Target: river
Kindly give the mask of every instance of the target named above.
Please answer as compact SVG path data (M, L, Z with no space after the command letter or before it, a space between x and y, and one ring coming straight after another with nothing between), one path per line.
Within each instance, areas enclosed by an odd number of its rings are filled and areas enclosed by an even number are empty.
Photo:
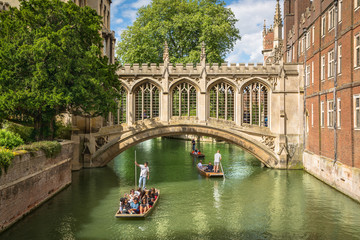
M105 168L88 169L73 173L73 181L71 185L6 231L0 235L0 239L15 240L88 239L360 239L360 204L342 194L303 171L290 171L261 168L260 162L237 146L224 143L201 143L200 149L208 156L204 159L213 161L213 155L218 148L221 152L226 179L207 179L199 175L195 166L196 162L189 155L191 148L191 142L179 140L158 138L146 141L124 152L117 157ZM134 186L134 153L136 149L138 163L148 161L151 173L147 186L161 189L160 201L150 216L144 220L132 220L116 219L114 215L118 207L120 197Z

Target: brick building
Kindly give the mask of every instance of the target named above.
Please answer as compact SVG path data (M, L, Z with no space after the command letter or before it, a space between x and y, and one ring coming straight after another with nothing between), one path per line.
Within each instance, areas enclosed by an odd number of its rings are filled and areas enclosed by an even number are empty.
M360 165L360 39L360 0L284 0L284 36L282 49L283 61L290 64L299 64L303 69L303 79L298 80L304 82L304 104L306 111L304 111L304 123L305 147L303 160L305 169L318 167L319 171L328 171L329 179L331 174L339 174L338 170L344 172L345 177L351 178L353 171L359 171ZM269 53L275 49L269 49L269 41L274 30L271 27L268 31L264 26L264 60L268 61ZM340 178L345 184L347 179Z

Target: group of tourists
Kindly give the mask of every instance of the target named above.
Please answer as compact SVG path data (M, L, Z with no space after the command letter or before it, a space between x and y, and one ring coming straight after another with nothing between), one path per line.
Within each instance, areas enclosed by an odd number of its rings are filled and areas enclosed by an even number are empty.
M192 139L192 153L191 151L192 154L201 155L201 153L199 149L195 148L196 144L195 139Z
M212 165L211 161L207 164L209 165L203 165L202 160L200 160L197 166L200 167L198 168L207 172L215 172L215 173L219 172L219 168L220 162L222 158L220 152L220 150L217 150L217 153L215 153L214 158L214 165Z
M145 213L152 207L158 196L158 193L155 188L151 188L150 190L145 189L143 190L139 187L136 191L133 189L131 189L129 194L125 194L123 198L120 198L120 206L118 212L118 214L143 214Z

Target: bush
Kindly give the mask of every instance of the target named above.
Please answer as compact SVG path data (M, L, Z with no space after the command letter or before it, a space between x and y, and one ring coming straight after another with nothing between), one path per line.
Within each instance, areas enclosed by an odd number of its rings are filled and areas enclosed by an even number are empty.
M7 170L11 163L14 158L14 154L11 150L1 147L0 148L0 177L2 173L2 169L4 169L6 173L7 171Z
M35 142L31 144L27 145L23 145L16 148L16 150L23 150L31 152L35 152L41 150L44 152L47 158L53 158L57 156L60 153L61 149L61 145L59 142L55 141L43 141L39 142Z
M57 121L56 124L55 138L60 139L64 139L71 140L72 127L71 124L69 124L65 125L63 122L59 121Z
M23 139L25 143L33 142L35 140L34 137L34 128L11 122L7 121L3 124L4 129L17 134Z
M0 146L2 146L9 149L12 149L24 143L24 142L21 137L17 134L4 129L0 129Z

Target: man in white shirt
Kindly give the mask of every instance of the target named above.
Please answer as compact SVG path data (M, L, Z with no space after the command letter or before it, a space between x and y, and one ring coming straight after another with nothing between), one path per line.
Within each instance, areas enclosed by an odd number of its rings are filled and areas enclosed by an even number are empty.
M146 161L144 165L140 164L139 164L135 161L136 166L140 167L141 169L139 181L139 188L141 187L141 183L143 184L143 188L145 188L146 182L146 177L149 181L149 172L148 161L147 163Z
M217 150L217 152L214 156L214 172L218 172L219 170L219 165L222 158L220 152L220 150Z

